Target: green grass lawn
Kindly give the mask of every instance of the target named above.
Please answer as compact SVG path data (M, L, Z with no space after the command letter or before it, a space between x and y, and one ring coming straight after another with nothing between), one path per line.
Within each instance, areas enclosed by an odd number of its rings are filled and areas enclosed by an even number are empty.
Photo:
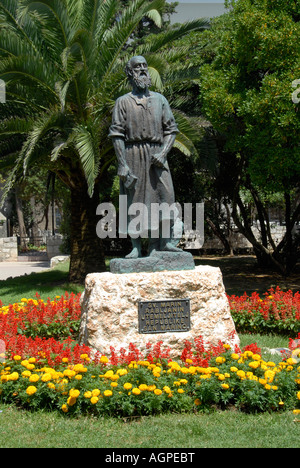
M209 414L174 414L144 417L130 422L111 418L107 419L88 417L83 417L72 419L56 412L41 412L32 413L17 409L8 405L0 405L0 448L123 448L300 448L300 424L293 412L285 412L268 414L246 414L235 411L219 411Z

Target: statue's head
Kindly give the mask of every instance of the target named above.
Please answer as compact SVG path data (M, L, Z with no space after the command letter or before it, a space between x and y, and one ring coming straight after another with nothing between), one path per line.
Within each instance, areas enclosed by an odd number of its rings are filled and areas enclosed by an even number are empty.
M151 86L151 80L148 69L148 66L145 58L141 56L134 56L127 63L125 71L129 81L132 86L143 90Z

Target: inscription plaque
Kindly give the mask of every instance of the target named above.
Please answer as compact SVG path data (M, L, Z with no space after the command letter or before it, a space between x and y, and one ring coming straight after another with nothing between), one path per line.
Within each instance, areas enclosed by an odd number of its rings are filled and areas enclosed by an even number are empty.
M190 330L190 299L166 299L168 300L146 301L140 301L138 305L139 333L156 333L179 332L186 332Z

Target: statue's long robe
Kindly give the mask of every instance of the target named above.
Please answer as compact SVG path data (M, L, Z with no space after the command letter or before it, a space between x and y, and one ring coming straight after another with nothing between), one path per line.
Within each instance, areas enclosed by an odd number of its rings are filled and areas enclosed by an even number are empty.
M138 178L133 188L129 189L125 187L124 182L120 179L120 195L127 195L128 208L134 203L143 203L147 210L147 215L143 220L139 217L141 224L139 228L142 237L147 237L150 230L157 230L158 226L154 225L155 220L151 218L151 204L155 203L159 204L166 203L170 206L175 203L174 188L167 160L165 164L165 168L161 168L151 163L152 155L160 152L163 146L164 138L168 135L177 133L178 129L168 102L165 97L158 93L149 92L147 97L142 102L131 92L117 99L113 112L112 123L110 129L109 136L124 139L126 156L126 162L132 174ZM128 216L128 226L137 213ZM129 235L135 235L129 230ZM127 234L121 230L121 234Z

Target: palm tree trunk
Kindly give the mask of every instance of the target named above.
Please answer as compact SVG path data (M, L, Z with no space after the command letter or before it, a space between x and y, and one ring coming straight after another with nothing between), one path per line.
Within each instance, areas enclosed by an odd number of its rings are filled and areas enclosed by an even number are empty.
M97 272L101 272L106 270L103 244L96 234L96 223L97 225L96 209L99 203L99 192L96 188L92 198L89 197L86 184L82 183L72 187L71 188L71 251L70 260L69 281L73 283L83 283L87 274Z

